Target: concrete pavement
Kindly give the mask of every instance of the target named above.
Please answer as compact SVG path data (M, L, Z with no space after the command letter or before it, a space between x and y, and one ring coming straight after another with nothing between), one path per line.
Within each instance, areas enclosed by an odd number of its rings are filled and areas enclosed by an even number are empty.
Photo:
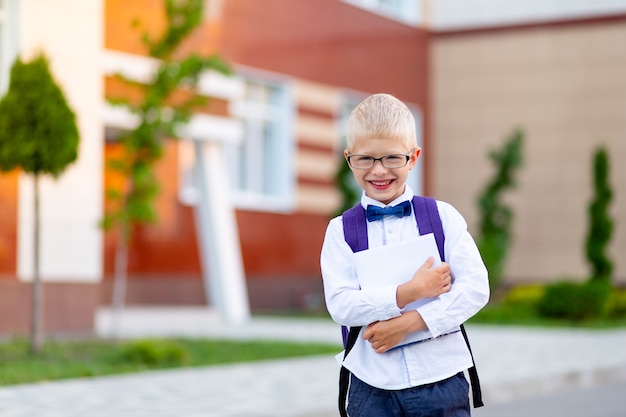
M0 417L116 417L120 416L181 417L211 416L222 417L336 417L337 382L339 366L331 355L318 357L142 373L127 375L14 386L0 388ZM579 330L526 328L472 325L467 327L482 384L485 403L489 406L611 382L626 380L626 330ZM125 337L162 336L217 337L240 339L257 338L340 343L339 327L328 320L255 317L248 323L236 326L226 325L214 314L204 309L128 309L124 314L120 334ZM110 331L110 313L103 310L97 317L96 326L99 333L106 334Z
M603 384L545 396L529 398L507 403L492 405L475 410L473 417L553 417L557 416L578 417L626 417L626 407L623 400L624 393L626 393L626 381Z

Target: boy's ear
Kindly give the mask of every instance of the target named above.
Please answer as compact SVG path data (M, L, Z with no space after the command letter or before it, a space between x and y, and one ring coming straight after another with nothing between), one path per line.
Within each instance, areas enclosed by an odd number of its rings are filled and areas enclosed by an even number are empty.
M349 152L346 148L344 151L344 157L346 160L346 162L349 155Z
M409 162L409 169L412 169L415 165L418 159L421 154L421 149L420 147L416 147L411 154Z

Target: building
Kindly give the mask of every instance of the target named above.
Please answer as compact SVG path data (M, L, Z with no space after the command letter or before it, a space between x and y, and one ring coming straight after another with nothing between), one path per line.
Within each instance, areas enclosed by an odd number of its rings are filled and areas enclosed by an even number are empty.
M486 154L498 146L518 127L525 133L524 166L519 172L518 188L506 196L515 213L513 243L507 265L506 278L508 283L555 281L559 279L584 280L590 273L584 250L588 223L587 207L592 197L592 155L597 146L606 145L611 161L611 182L614 194L610 212L616 221L610 252L615 264L614 277L617 283L626 284L626 266L620 258L626 250L626 192L625 173L621 163L626 144L626 49L622 45L626 38L625 1L579 1L569 2L515 1L496 8L493 2L475 2L471 5L453 1L435 1L434 16L440 16L431 46L430 120L433 161L429 172L433 191L437 197L451 202L465 214L472 230L476 230L476 197L493 171ZM473 172L472 176L459 176L458 172Z
M343 148L342 122L357 101L374 92L390 92L406 102L415 114L424 157L412 180L413 189L453 203L466 215L471 230L476 224L475 197L491 172L486 153L518 126L525 131L525 167L520 173L519 188L509 196L516 213L515 240L507 270L508 282L550 281L564 275L583 278L586 273L583 248L586 203L590 196L591 151L599 142L608 144L613 162L626 153L626 48L626 0L539 1L515 0L502 4L481 0L468 3L451 0L302 0L209 0L204 25L185 43L186 51L216 52L232 64L237 76L227 79L208 73L200 91L212 100L197 127L210 139L222 141L250 304L253 311L318 309L324 305L317 259L326 225L342 201L334 183ZM110 302L116 235L102 232L97 225L104 212L106 189L118 180L106 169L106 160L116 153L116 133L129 119L107 105L106 98L129 91L112 76L118 71L141 80L152 66L132 21L154 34L164 25L159 0L120 1L0 0L0 92L7 88L9 65L18 53L27 58L42 48L50 58L52 69L77 114L81 138L80 159L57 181L46 181L43 188L42 272L46 288L46 330L51 331L90 331L95 309ZM157 171L163 187L157 202L160 223L138 228L130 252L128 304L202 304L207 303L194 210L198 195L191 177L193 145L189 139L170 143ZM24 332L28 323L32 266L32 184L26 176L13 172L0 174L0 333ZM611 175L615 190L614 217L626 218L624 168L614 162ZM617 224L612 249L616 255L626 250L626 232ZM626 267L617 257L616 278L626 281Z

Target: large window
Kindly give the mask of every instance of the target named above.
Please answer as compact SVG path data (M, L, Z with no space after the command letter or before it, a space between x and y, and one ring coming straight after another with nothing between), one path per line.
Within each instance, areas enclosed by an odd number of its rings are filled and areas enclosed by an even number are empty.
M415 26L419 24L422 18L421 17L422 0L342 0L345 2L377 14Z
M6 82L5 80L7 76L4 62L6 61L4 56L6 49L5 41L6 37L4 31L5 33L5 7L4 0L0 0L0 95L2 95L6 87Z
M0 95L3 95L8 87L10 68L14 59L17 55L17 28L18 18L17 9L19 2L15 0L0 0Z
M294 202L295 170L293 130L292 130L294 110L292 98L286 83L265 81L260 79L246 78L244 99L236 105L235 114L243 120L245 133L241 143L225 145L225 155L236 205L241 208L282 211L292 209Z

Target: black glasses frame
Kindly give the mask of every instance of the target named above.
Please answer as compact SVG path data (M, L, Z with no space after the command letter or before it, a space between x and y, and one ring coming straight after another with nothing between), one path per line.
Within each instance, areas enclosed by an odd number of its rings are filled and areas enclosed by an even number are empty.
M394 169L401 168L405 167L408 163L410 159L412 151L408 154L393 154L387 155L377 158L367 155L362 155L356 154L347 156L348 164L352 167L356 169L371 169L377 161L380 161L383 166L388 169ZM385 161L391 157L396 158L401 157L405 157L405 161L403 165L397 166L386 166ZM351 160L354 157L358 157L362 158L371 162L369 166L354 166Z

